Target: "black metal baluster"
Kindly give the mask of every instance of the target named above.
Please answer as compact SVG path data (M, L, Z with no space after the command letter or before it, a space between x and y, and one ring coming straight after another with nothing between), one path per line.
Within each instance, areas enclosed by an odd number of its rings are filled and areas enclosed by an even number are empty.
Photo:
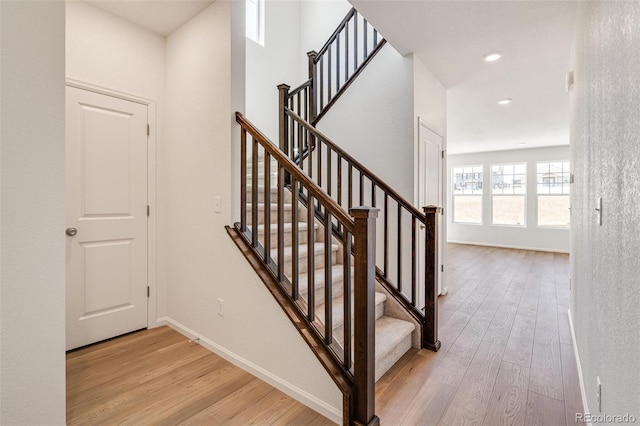
M412 260L411 283L411 302L413 306L416 306L417 298L417 258L418 260L416 249L416 217L412 215L412 229L411 250L412 254L411 258Z
M291 204L291 221L292 243L292 272L291 276L292 288L292 297L299 295L299 236L298 229L299 225L298 210L298 189L299 183L292 175L291 188L292 199Z
M252 237L252 245L255 249L258 245L258 187L257 189L258 181L258 143L254 136L252 138L252 223L251 227Z
M402 212L400 203L396 203L398 204L397 213L398 217L397 218L397 288L399 292L402 292Z
M351 233L345 232L344 237L343 260L343 297L344 303L343 307L345 320L344 323L344 339L343 343L344 351L344 366L348 371L351 367L351 338L352 330L350 317L352 317L352 292L351 269L352 238Z
M241 177L240 175L241 183L240 182L241 190L241 198L240 202L241 206L241 230L244 234L247 229L247 221L246 217L247 213L247 164L246 130L242 127L241 134L241 154L240 152L241 160Z
M331 344L333 339L332 334L333 325L332 310L332 268L333 264L332 259L332 232L331 215L328 209L325 209L324 222L324 262L325 284L325 344Z
M308 232L307 237L307 275L308 279L307 288L308 318L311 322L315 321L315 221L313 205L313 197L310 193L309 196L307 206L307 225L311 232Z
M384 251L384 268L383 273L385 278L388 278L389 264L389 231L388 222L389 218L388 209L388 195L385 191L384 196L384 245L383 243Z
M352 176L353 172L352 171L352 166L350 162L348 165L348 209L351 209L352 205L352 195L353 197L352 190Z
M269 265L270 255L271 233L271 200L270 170L271 156L265 149L264 156L264 207L265 205L264 214L264 222L263 226L264 238L264 259L267 265Z

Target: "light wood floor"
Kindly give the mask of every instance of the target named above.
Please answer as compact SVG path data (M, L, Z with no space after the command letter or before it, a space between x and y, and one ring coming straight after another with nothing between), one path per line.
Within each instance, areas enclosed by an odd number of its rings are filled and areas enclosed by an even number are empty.
M567 313L569 301L568 255L449 244L448 294L439 299L441 350L437 353L413 349L376 384L376 412L384 425L562 425L574 423L575 412L583 412ZM331 422L267 384L234 366L169 328L164 327L129 335L67 354L67 421L69 425L90 424L242 425L253 424L327 425Z
M412 350L378 382L376 390L376 411L383 424L430 425L562 425L574 423L575 413L583 412L567 311L569 303L568 255L452 244L448 248L448 294L440 297L439 336L443 346L438 353Z
M333 425L330 421L259 379L238 368L196 343L190 343L186 337L167 327L162 327L130 334L67 354L67 425L113 425L118 424L141 425L246 425L250 424L271 425Z

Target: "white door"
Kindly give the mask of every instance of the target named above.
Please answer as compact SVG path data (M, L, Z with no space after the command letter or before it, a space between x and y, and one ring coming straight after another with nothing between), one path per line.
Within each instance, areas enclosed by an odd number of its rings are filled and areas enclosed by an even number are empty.
M443 138L430 129L421 120L419 131L419 181L418 185L419 193L419 206L422 207L429 205L433 205L439 207L443 207L442 180L442 152ZM443 245L442 230L442 215L438 215L437 219L438 223L438 254L437 265L443 265L442 249ZM421 228L420 237L420 256L423 256L424 251L425 231ZM423 286L417 286L420 290L419 295L419 299L421 304L420 308L424 308L424 290ZM438 272L438 293L442 295L442 280L443 274ZM424 282L424 269L420 268L419 275L420 283Z
M143 328L147 325L147 106L141 104L67 86L66 93L66 335L66 346L68 350Z

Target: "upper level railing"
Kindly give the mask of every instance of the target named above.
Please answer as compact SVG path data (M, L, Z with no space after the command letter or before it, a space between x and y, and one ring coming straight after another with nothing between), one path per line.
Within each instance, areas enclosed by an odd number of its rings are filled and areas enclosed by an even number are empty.
M308 122L314 125L319 121L361 72L386 42L371 24L352 7L325 44L318 52L312 51L308 53L308 67L309 79L300 86L291 91L287 100L289 107Z
M377 224L376 273L378 279L390 293L421 325L421 346L436 351L440 348L437 326L437 279L439 271L437 265L437 216L441 211L440 207L430 206L424 208L423 214L384 181L310 124L288 106L283 106L280 117L280 149L311 179L346 212L354 206L367 205L379 209L381 219ZM280 98L286 100L288 87L282 84ZM317 203L314 207L318 215L323 216L323 206ZM341 224L335 223L337 233L341 232Z
M241 190L240 221L235 228L277 283L282 294L315 337L314 351L320 352L319 357L345 395L345 424L376 424L377 418L374 413L375 389L374 295L375 267L374 263L376 210L366 207L351 208L348 213L342 208L288 157L241 114L237 112L236 121L241 125ZM342 265L342 306L332 306L334 299L332 271ZM315 273L319 268L324 274L324 300L322 312L317 312ZM337 336L334 332L332 316L336 308L342 313L344 331ZM334 259L332 245L338 239L343 245L342 254ZM319 217L315 208L306 209L305 205L317 206L324 213ZM339 226L341 232L335 232L334 223ZM306 279L302 282L301 277L305 271ZM298 251L305 246L305 253ZM301 293L304 285L306 296Z

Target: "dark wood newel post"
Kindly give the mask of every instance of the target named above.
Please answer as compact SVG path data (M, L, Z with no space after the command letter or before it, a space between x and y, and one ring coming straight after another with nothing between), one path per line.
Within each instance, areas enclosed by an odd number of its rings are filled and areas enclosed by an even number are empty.
M427 206L423 208L426 217L425 248L425 322L423 326L422 341L422 347L435 351L439 350L441 343L438 339L438 312L437 307L438 303L437 299L438 295L438 267L437 263L438 255L437 215L441 213L442 208L434 206Z
M375 278L376 220L379 210L374 208L366 207L357 207L349 210L350 214L354 219L354 317L354 369L355 389L352 401L352 425L379 425L379 419L375 414Z
M288 101L289 93L290 86L285 84L281 84L277 86L279 93L279 148L283 151L288 155L289 154L288 145L288 130L289 126L287 125L288 119L285 110Z

